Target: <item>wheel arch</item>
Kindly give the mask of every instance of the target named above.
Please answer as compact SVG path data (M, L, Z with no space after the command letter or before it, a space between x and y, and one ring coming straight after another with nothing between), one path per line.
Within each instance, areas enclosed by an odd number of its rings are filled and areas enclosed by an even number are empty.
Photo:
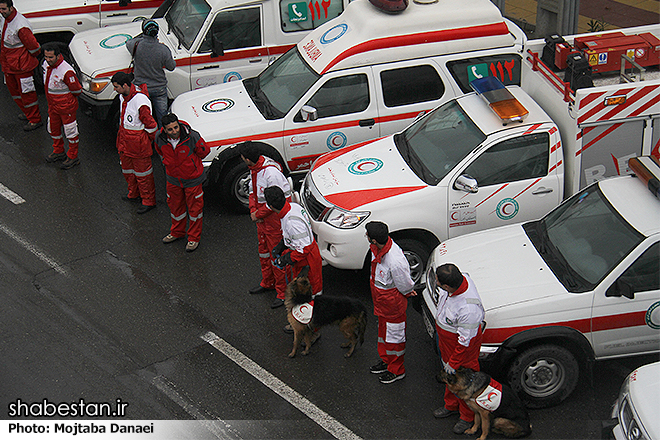
M209 179L214 183L221 181L224 176L228 171L236 160L240 160L240 155L238 151L237 144L235 144L223 149L214 159L210 167L209 173L210 171ZM271 145L263 142L253 141L261 154L269 157L277 161L282 167L285 176L289 176L289 172L285 162L280 153Z
M394 231L390 233L391 238L395 241L403 239L408 239L415 240L421 243L426 247L432 252L435 247L440 244L440 240L432 233L426 230L417 228L415 229L407 229Z

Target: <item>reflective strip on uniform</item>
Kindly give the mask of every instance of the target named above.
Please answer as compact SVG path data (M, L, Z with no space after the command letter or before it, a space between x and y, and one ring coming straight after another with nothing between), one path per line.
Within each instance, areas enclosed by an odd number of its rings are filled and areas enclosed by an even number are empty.
M195 221L203 217L203 213L200 213L199 215L195 217L189 216L190 220L191 221Z
M56 136L51 135L51 138L54 139L62 139L63 137L62 135Z
M158 129L157 125L156 127L152 128L146 128L145 126L144 130L148 133L153 133L157 131Z
M38 47L38 48L32 50L28 50L29 53L31 54L35 54L39 52L40 52L41 48L42 47Z
M175 216L174 214L171 214L171 218L175 220L175 221L179 221L183 220L186 216L187 212L186 214L185 212L179 216Z
M394 351L386 350L385 352L387 355L402 356L405 354L405 349L403 350L398 351Z
M122 169L122 172L125 174L135 174L135 171L132 169Z
M12 94L12 99L16 100L21 99L21 96L13 96Z
M259 258L270 258L270 253L259 253Z
M57 90L48 88L48 92L49 94L58 95L65 95L69 93L71 92L67 89L68 90L61 90L57 89Z
M203 192L199 193L201 194L195 196L194 198L197 199L202 197L203 196Z
M134 174L138 177L143 177L152 174L153 170L153 168L151 168L147 171L143 172L134 172Z
M124 129L134 131L141 131L144 129L140 128L136 128L126 127L127 126L123 127Z
M390 289L395 287L395 285L393 282L389 284L385 284L378 280L375 280L374 283L377 288L383 289L385 290Z
M26 108L38 105L38 101L34 101L36 102L25 105L23 106Z
M13 49L23 47L23 43L21 42L14 44L9 43L11 42L5 41L3 43L4 47L8 48L9 49Z

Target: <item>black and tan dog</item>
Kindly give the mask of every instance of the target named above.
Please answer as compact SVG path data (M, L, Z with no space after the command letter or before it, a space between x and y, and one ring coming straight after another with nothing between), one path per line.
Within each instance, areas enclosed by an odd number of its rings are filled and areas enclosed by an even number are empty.
M501 384L493 379L487 374L483 372L476 372L470 368L460 367L455 374L448 374L444 370L440 373L439 377L446 385L451 392L464 401L475 414L474 425L464 432L467 434L474 434L481 426L481 435L477 440L485 440L490 430L510 438L518 438L528 436L531 432L531 427L529 415L517 394L507 384Z
M340 345L344 348L349 348L348 352L343 356L350 357L358 344L362 345L367 322L367 309L359 300L343 297L334 297L326 295L319 295L313 299L310 282L307 276L308 271L306 266L295 279L288 284L285 295L285 304L287 312L287 319L294 331L293 349L288 356L294 358L300 343L304 340L306 346L302 354L307 355L311 346L321 334L317 330L326 325L333 324L338 324L340 330L348 342ZM311 320L306 324L302 324L294 315L300 314L300 307L306 307L313 300L313 306Z

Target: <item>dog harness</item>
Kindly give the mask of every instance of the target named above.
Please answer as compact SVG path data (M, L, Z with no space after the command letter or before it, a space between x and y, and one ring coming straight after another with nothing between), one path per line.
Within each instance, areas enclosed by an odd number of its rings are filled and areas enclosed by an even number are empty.
M314 301L298 305L294 307L291 312L292 316L300 323L304 325L309 324L312 318L313 311Z
M474 401L482 408L489 411L494 411L498 409L501 403L502 399L502 385L493 379L492 378L489 384L479 396Z

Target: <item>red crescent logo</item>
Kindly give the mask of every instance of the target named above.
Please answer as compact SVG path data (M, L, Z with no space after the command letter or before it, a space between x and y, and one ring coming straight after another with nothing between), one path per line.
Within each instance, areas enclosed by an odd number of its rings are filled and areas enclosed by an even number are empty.
M509 203L502 205L502 210L503 214L508 216L509 215L512 213L508 212L507 211L507 207L509 207L514 206L510 203Z
M342 142L342 139L339 137L334 137L331 142L334 145L332 146L337 146L337 147L341 146Z
M495 392L490 392L487 397L488 401L491 401L491 398L497 396L497 393Z
M369 161L370 162L364 162L359 164L356 168L360 171L364 171L363 167L366 165L370 165L372 168L374 165L374 163Z
M452 212L451 215L451 219L455 221L459 220L458 219L457 217L456 219L456 215L459 213L457 212Z

